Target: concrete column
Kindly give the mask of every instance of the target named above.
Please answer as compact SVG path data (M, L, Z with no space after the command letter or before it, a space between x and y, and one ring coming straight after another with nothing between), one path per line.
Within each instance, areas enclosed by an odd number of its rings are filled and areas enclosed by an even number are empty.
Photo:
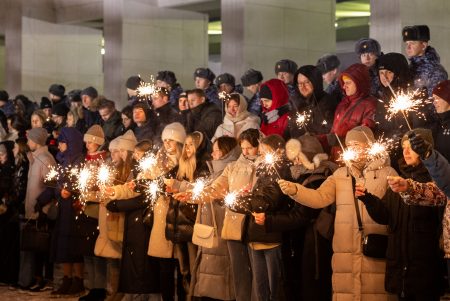
M274 66L276 61L287 58L294 60L300 66L307 64L315 64L318 58L325 53L334 52L335 48L335 0L288 0L284 1L274 0L221 0L222 16L222 43L221 50L222 72L230 72L239 78L245 70L251 67L262 71L266 79L274 77Z
M11 96L21 92L22 84L22 77L21 79L22 71L22 1L16 0L9 0L6 4L4 25L5 31L5 55L6 59L5 64L5 87Z
M431 35L430 45L436 49L441 58L441 62L447 70L450 70L450 39L447 38L450 36L450 23L447 18L450 14L450 1L446 0L420 1L422 0L399 0L395 1L387 0L371 0L370 36L378 40L382 47L383 52L400 52L404 53L404 46L401 33L403 27L410 25L420 25L425 24L429 26Z

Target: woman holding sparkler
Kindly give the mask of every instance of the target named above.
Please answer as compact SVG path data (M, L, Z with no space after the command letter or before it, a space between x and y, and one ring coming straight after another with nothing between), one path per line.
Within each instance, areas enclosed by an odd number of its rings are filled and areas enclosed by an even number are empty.
M298 92L297 97L291 97L290 103L292 111L289 114L289 121L284 138L296 138L308 132L315 135L329 133L332 125L337 102L335 98L323 90L323 81L321 72L316 66L308 65L304 65L298 69L294 77L294 83ZM297 120L300 115L308 116L308 119L303 124L299 124Z
M440 300L440 296L443 292L443 272L441 266L442 256L439 246L439 241L442 230L442 210L436 207L424 206L414 206L414 204L421 203L424 199L418 199L413 203L408 200L411 198L388 189L382 199L368 192L363 184L359 183L356 186L356 195L364 204L371 217L380 224L389 225L390 232L388 237L385 288L388 292L397 294L400 300ZM431 181L430 175L420 160L419 155L412 150L408 137L409 132L402 137L403 157L399 164L402 177L420 183L426 183ZM432 131L418 128L411 131L416 134L420 134L428 143L433 144ZM442 193L441 199L446 199Z
M323 208L336 202L336 216L334 226L332 270L333 268L333 300L396 300L396 296L387 294L384 288L384 281L385 261L364 256L362 252L362 234L358 229L352 181L356 180L364 183L368 190L373 194L382 197L387 189L387 175L397 175L394 169L388 166L384 158L369 162L365 151L370 143L375 141L372 131L367 126L358 126L347 133L345 141L348 149L354 151L358 156L347 162L347 166L339 168L316 189L310 189L298 184L283 180L278 181L282 191L301 204L313 208ZM387 234L387 227L376 223L369 216L363 204L357 203L362 219L362 224L366 233L372 233Z
M376 127L373 119L376 109L376 99L370 95L370 78L368 68L362 64L353 64L340 75L339 80L341 86L345 92L345 96L339 104L336 109L334 117L333 125L329 134L317 136L326 150L331 147L331 161L337 161L341 150L338 143L337 137L342 140L350 130L357 126L363 125L372 128Z
M247 102L243 95L236 93L234 93L229 95L225 102L226 114L221 125L218 126L215 132L214 136L211 140L214 142L218 137L225 136L233 137L237 139L241 133L250 128L259 129L260 125L260 118L254 115L247 111Z

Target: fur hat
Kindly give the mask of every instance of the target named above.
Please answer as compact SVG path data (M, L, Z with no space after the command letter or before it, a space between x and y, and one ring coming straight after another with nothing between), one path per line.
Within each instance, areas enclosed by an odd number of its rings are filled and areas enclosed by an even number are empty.
M224 73L220 75L215 79L215 85L218 86L219 86L224 83L228 84L234 87L235 87L235 80L234 76L228 73Z
M293 74L297 71L298 67L296 63L293 61L288 59L284 59L279 61L275 64L275 74L277 74L280 72L287 72Z
M296 139L290 139L286 144L286 155L289 160L294 161L297 157L306 168L312 170L320 165L320 161L329 158L324 152L322 146L319 141L315 136L308 135L304 135ZM318 154L325 155L320 158L319 162L316 162L315 158L316 158Z
M408 139L408 135L412 133L417 134L415 135L420 135L423 139L429 143L434 147L434 141L431 129L417 128L410 131L409 131L403 135L401 142L402 143Z
M98 93L96 89L94 87L90 86L81 91L80 97L81 96L86 95L94 99L98 97Z
M52 94L61 98L64 96L65 91L65 87L63 85L57 84L53 84L49 87L49 91L48 92Z
M90 127L84 135L83 141L86 142L90 142L94 143L98 145L103 145L105 141L104 136L104 132L101 126L97 125L94 125Z
M127 89L135 90L140 86L143 81L142 80L139 76L130 76L127 80L125 85Z
M158 80L166 82L168 85L172 86L176 84L177 80L175 75L174 72L170 71L159 71L155 79Z
M132 130L128 130L126 133L121 136L120 136L115 139L118 139L116 147L117 149L129 151L134 151L135 147L137 143L137 140Z
M434 94L440 97L446 101L448 103L450 103L450 80L445 80L436 85L435 88L433 90L433 94Z
M416 25L412 26L405 26L402 31L403 40L404 42L409 41L421 41L428 42L430 39L430 31L428 26L426 25Z
M179 143L183 144L185 140L186 136L186 132L185 129L182 124L178 122L173 122L175 123L168 124L164 129L162 133L161 137L163 141L167 139L176 141Z
M368 38L362 38L356 42L355 47L355 54L356 52L359 56L360 55L364 53L374 53L378 56L382 55L381 54L381 47L378 41L374 39Z
M373 143L375 140L374 135L372 131L369 127L365 126L356 126L351 130L347 132L345 139L345 144L348 145L350 141L356 141L362 143L368 144L369 143Z
M46 145L46 141L48 136L47 131L43 128L34 128L30 130L29 130L27 134L27 138L38 144L42 146Z
M245 87L262 82L263 78L263 76L261 72L253 69L248 69L241 78L242 85Z
M317 61L316 67L320 70L322 74L324 74L337 68L340 66L340 61L338 57L336 55L332 54L327 54L323 56Z
M196 69L193 76L202 78L207 79L211 82L213 82L215 78L215 74L208 68L201 68L201 67Z

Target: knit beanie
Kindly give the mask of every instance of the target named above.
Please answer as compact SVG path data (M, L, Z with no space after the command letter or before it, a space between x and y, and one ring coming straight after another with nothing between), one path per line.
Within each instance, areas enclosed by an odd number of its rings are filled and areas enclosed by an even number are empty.
M186 132L185 129L182 124L178 122L173 122L175 123L168 124L164 129L161 136L162 140L173 140L179 143L183 144L185 140L186 136Z
M34 128L30 130L29 130L27 134L27 138L38 144L42 146L46 145L46 141L48 136L47 131L43 128Z
M68 112L69 112L69 108L63 103L57 103L59 104L55 104L52 108L52 115L61 116L66 117Z
M268 85L262 85L260 88L259 94L260 98L272 99L272 93Z
M105 141L104 136L104 132L101 126L97 125L94 125L90 127L84 135L84 137L83 141L85 142L89 142L94 143L98 145L103 145Z
M408 135L412 133L417 134L415 135L420 135L423 139L429 143L434 147L434 142L432 132L431 130L422 128L417 128L407 132L402 138L401 143L402 143L408 139Z
M42 97L41 100L40 105L40 109L45 109L49 108L50 109L52 108L52 104L50 100L46 97Z
M94 87L90 86L81 91L80 96L86 95L94 99L98 97L98 92Z
M126 133L121 136L120 136L116 139L118 139L117 149L130 151L134 151L135 147L137 143L137 140L132 130L128 130Z
M8 92L4 90L0 90L0 101L8 102L7 101L9 100L9 96Z
M49 87L49 91L48 92L52 94L61 98L64 96L65 91L65 87L63 85L57 84L53 84Z
M346 134L345 141L346 145L348 145L350 141L356 141L362 143L368 144L369 143L373 143L375 140L372 130L366 126L358 126L356 127L355 127Z
M433 94L437 95L448 103L450 104L450 80L445 80L436 85L435 88L433 90Z
M113 150L117 150L121 148L119 148L120 142L120 137L118 137L114 139L109 143L109 147L108 148L111 153L112 151Z

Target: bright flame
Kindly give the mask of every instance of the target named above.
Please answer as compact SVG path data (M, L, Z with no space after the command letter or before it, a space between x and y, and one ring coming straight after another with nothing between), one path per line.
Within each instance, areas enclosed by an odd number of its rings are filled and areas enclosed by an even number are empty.
M111 178L112 171L110 167L104 164L100 166L98 170L97 179L98 186L106 186L109 181Z
M311 116L311 112L310 111L308 112L303 112L303 114L299 113L297 113L297 115L296 122L299 127L304 127L310 120Z
M78 186L81 191L86 190L88 187L89 178L91 177L91 173L89 169L87 167L83 167L80 171L78 177Z
M388 114L387 118L388 120L392 119L394 115L400 112L408 112L417 111L425 102L419 98L419 94L417 90L409 93L400 92L396 97L392 98L390 102L387 110Z
M233 207L235 205L237 197L237 193L235 192L230 192L226 194L224 198L224 202L227 207Z
M149 153L140 160L139 161L139 169L144 172L148 171L153 168L156 164L157 163L157 159L155 155L153 153Z
M205 180L201 178L200 178L195 181L194 186L192 190L193 195L192 196L193 199L195 199L199 198L203 191L206 185Z

